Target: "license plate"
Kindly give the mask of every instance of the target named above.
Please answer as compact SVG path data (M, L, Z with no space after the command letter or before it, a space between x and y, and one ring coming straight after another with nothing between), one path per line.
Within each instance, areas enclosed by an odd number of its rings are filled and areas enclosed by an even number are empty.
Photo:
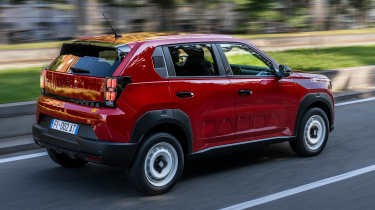
M75 135L77 134L79 129L79 125L77 124L72 123L56 119L52 119L50 124L50 128L56 130L68 133Z

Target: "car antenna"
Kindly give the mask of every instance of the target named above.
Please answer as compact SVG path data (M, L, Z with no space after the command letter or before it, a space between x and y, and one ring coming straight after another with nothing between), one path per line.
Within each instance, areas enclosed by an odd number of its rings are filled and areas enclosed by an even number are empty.
M113 34L115 35L115 39L121 38L123 36L117 32L113 26L111 21L106 17L104 13L102 13L103 16L105 20L107 25L110 26L111 29Z

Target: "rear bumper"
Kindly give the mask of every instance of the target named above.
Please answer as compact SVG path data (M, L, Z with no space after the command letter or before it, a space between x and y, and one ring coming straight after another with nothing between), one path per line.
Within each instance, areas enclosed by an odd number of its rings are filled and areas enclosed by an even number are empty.
M88 139L78 136L67 134L61 134L61 133L42 126L38 124L34 124L32 130L34 141L39 145L48 149L52 149L66 154L70 156L79 157L91 162L95 162L107 165L118 167L130 167L137 149L137 143L111 143L93 139Z

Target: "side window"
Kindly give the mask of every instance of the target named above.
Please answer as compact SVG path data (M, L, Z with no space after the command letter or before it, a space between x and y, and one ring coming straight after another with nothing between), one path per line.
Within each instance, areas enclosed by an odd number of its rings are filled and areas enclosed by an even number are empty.
M217 65L214 58L212 48L210 44L182 44L180 45L176 45L168 47L174 67L177 76L212 76L219 75Z
M247 47L241 44L219 44L223 51L233 72L234 75L238 75L263 76L269 76L273 74L269 67L261 58L256 52L254 52Z
M169 75L168 74L165 61L163 52L161 47L156 47L153 53L152 58L155 71L162 77L165 78Z

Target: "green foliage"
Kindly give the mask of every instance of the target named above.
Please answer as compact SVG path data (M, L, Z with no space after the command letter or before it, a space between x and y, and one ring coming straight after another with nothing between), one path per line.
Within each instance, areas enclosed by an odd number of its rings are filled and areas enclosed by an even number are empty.
M11 4L23 4L27 2L29 0L14 0L9 2Z
M309 13L308 9L304 8L300 8L302 9L296 9L293 15L286 19L286 23L290 26L294 28L305 28L309 26L308 21L310 18L308 14L310 14Z
M152 0L150 1L157 4L162 8L171 8L175 6L176 2L176 0Z
M62 3L60 4L68 3L68 1L66 0L44 0L39 2L46 3ZM13 4L23 4L29 2L31 2L31 0L12 0L8 3Z
M254 0L234 0L238 7L238 10L246 17L246 21L242 22L243 26L251 31L262 31L265 26L265 22L273 22L281 20L282 15L279 10L280 6L276 0L266 0L262 1Z
M258 20L264 17L264 12L269 11L270 11L275 8L276 5L274 0L266 0L262 1L254 0L248 0L245 2L241 5L241 10L244 11L248 12L248 17L254 20Z
M354 8L358 9L359 10L366 10L370 8L370 6L375 2L372 0L349 0L350 5Z

